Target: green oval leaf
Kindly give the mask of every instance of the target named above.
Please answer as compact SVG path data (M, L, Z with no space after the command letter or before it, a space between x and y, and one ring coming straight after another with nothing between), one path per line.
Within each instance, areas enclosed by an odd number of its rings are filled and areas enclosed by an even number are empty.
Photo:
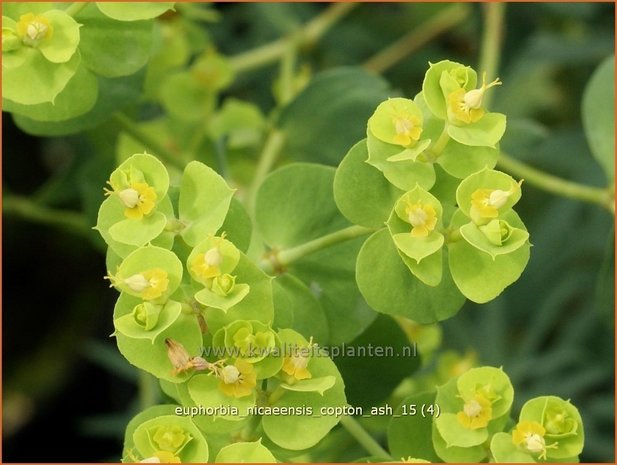
M263 417L262 422L263 430L272 441L281 447L291 450L302 450L316 445L339 422L339 418L333 415L321 415L321 408L332 407L342 407L347 405L343 381L334 363L326 356L313 356L309 362L310 371L314 378L320 378L330 376L335 377L335 384L322 395L316 392L298 392L288 391L271 405L278 407L296 408L300 406L311 407L313 415L268 415ZM279 333L283 342L287 341L286 334L298 336L293 330L283 330ZM303 340L304 346L308 346L308 342Z
M511 253L497 256L493 259L490 255L471 245L465 240L448 243L449 267L453 278L461 292L469 299L477 303L485 303L495 298L507 287L519 278L527 264L530 254L530 244L526 243ZM509 211L502 217L516 228L524 229L524 225L518 216L514 211ZM459 209L452 218L451 228L456 229L468 221Z
M53 103L50 102L33 105L23 105L3 98L3 110L24 116L39 121L47 121L52 122L68 120L88 112L93 108L97 100L99 92L99 86L96 77L84 67L80 66L73 77L69 80L66 86L56 97Z
M427 286L411 274L401 259L387 229L383 229L372 235L363 245L358 256L356 274L356 279L360 290L367 301L375 310L381 313L404 316L423 324L427 324L447 319L455 315L464 303L464 297L457 289L449 273L445 269L441 283L435 287Z
M255 216L257 225L266 243L272 248L281 249L304 243L349 225L347 221L341 216L334 202L333 195L334 168L313 164L295 163L274 171L264 181L257 194Z
M278 461L267 448L261 444L261 439L255 442L239 442L223 447L216 456L215 463L275 463Z
M404 192L388 182L378 170L366 163L368 156L368 150L364 139L353 146L337 168L334 180L334 198L339 209L347 219L353 223L374 228L382 227L387 219L395 202Z
M585 132L593 155L603 168L609 182L614 182L615 160L615 154L614 87L614 57L609 57L597 68L586 87L582 104L582 115Z
M404 399L396 410L388 425L387 434L389 449L393 458L402 460L407 457L415 457L422 458L431 462L441 462L433 447L432 432L433 416L417 414L417 410L423 406L434 405L436 393L432 392L411 395ZM413 406L416 410L416 414L411 414ZM411 435L414 440L409 440Z
M312 80L280 114L280 128L285 132L285 144L283 152L297 160L318 162L335 165L339 163L350 146L363 137L367 121L377 105L388 97L388 84L381 78L358 68L339 68L318 74ZM328 143L315 143L320 140Z
M175 2L97 2L96 4L99 10L107 16L119 21L130 21L145 20L155 18L161 15L174 7Z
M180 187L179 208L179 218L186 226L181 234L186 243L192 246L196 245L205 237L216 232L224 223L235 190L230 188L222 177L213 170L200 162L192 161L186 166Z
M495 148L505 132L506 126L506 116L499 113L486 113L479 121L463 126L448 125L448 135L453 139L463 145Z
M36 48L23 47L23 61L19 66L11 68L3 67L2 74L2 98L24 105L34 105L49 102L53 103L58 95L67 85L70 80L75 74L81 61L80 53L75 53L69 61L62 63L53 63L47 60Z
M359 336L344 346L340 357L335 357L334 360L341 373L346 385L346 394L350 404L368 409L385 401L404 378L412 375L420 367L420 360L406 335L398 324L389 316L379 315L371 325ZM372 353L366 351L369 346L375 348L376 352ZM371 381L379 374L377 382Z
M80 42L80 25L70 16L63 11L59 10L51 10L44 13L42 16L48 19L53 27L53 35L48 39L40 41L38 48L44 57L51 62L56 63L63 63L68 61L75 53Z
M83 63L96 74L110 78L133 74L145 66L150 57L153 40L153 21L135 21L130 23L114 20L100 13L94 5L90 5L79 13L78 20L82 25L79 49L82 55ZM104 2L109 8L125 8L128 4L120 2Z

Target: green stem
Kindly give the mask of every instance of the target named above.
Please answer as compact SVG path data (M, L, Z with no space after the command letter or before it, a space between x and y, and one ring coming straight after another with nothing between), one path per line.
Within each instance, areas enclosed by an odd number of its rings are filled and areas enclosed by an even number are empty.
M85 216L79 213L68 210L54 209L38 205L28 198L14 195L4 197L2 210L4 214L17 216L31 221L37 223L54 226L84 237L90 237L91 231Z
M87 6L88 6L89 2L74 2L65 10L64 11L66 14L72 17L76 16L77 14Z
M469 15L471 9L469 5L459 3L444 9L399 39L367 60L363 65L364 68L375 73L382 73L387 70L436 37L451 28L465 20Z
M434 144L430 151L430 152L434 160L440 156L450 139L448 132L448 123L446 122L442 131L442 132L437 140Z
M392 459L389 453L370 435L354 417L350 416L341 416L340 420L340 424L348 431L350 435L354 437L358 443L364 447L364 449L372 455L379 458Z
M290 41L286 51L282 57L280 67L279 84L280 82L280 100L279 104L282 106L289 102L294 97L294 73L297 51L296 41Z
M498 160L497 166L507 172L523 179L527 182L545 191L561 196L582 201L598 204L606 208L614 214L615 210L614 198L614 194L610 188L605 189L592 187L565 180L532 167L505 154L501 153Z
M285 53L289 46L289 42L294 40L295 34L294 37L288 37L279 39L254 49L234 56L230 58L230 62L236 73L244 72L264 66L278 61ZM319 15L304 25L304 26L298 33L298 46L302 47L314 45L330 28L357 5L353 3L334 3Z
M144 131L131 119L123 113L117 113L112 116L120 128L132 137L140 142L148 149L165 161L179 168L183 168L183 164L179 157L173 153L158 141Z
M144 410L158 403L158 379L143 370L139 370L138 385L138 389L139 401L141 410Z
M261 154L260 154L254 177L248 193L247 203L250 215L254 215L256 196L258 190L264 179L270 171L275 163L278 156L285 142L285 136L283 132L277 129L273 129L270 133L265 143Z
M260 267L268 273L279 272L289 265L305 256L333 245L365 235L374 231L374 229L355 225L334 232L289 249L282 250L277 253L271 254L269 258L263 259L260 263Z
M503 27L505 12L505 3L497 2L491 2L483 5L484 9L484 32L482 40L479 67L480 72L486 72L487 82L491 82L496 77L499 66L500 51L503 39ZM483 98L483 103L486 108L489 108L492 92L486 92Z

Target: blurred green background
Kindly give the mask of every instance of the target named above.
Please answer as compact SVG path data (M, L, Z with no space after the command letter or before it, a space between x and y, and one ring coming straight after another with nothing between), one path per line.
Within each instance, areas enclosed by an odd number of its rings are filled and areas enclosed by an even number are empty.
M111 123L72 137L42 138L26 135L15 126L10 115L3 113L3 196L13 201L13 208L3 210L3 461L98 461L119 459L125 424L139 409L137 375L115 348L111 315L116 293L106 287L103 241L89 227L94 225L106 178L113 167L118 128ZM478 363L504 367L516 389L515 416L524 401L534 396L552 394L571 399L581 412L586 428L586 446L581 461L608 462L614 461L614 217L600 207L558 197L524 184L524 195L517 209L531 233L532 258L521 279L495 301L484 305L469 304L454 318L443 324L442 350L476 351ZM614 54L614 5L610 3L527 3L507 5L499 74L504 85L494 93L492 108L508 115L509 127L501 148L513 156L543 170L580 183L601 187L607 183L601 168L592 157L581 124L581 102L586 82L603 59ZM315 74L339 66L360 66L382 49L454 6L450 4L359 4L311 48L304 49L298 60ZM222 54L234 55L293 32L328 5L308 3L215 4L218 21L203 25ZM382 72L394 93L411 97L419 88L428 63L447 58L477 67L482 35L482 5L467 4L461 20ZM275 64L241 75L224 94L257 103L265 114L275 106L271 87L279 69ZM66 217L61 223L41 216L35 221L14 203L25 197ZM341 455L323 454L323 460L349 460L364 454L352 443ZM337 160L312 158L312 162L336 164L346 153L344 149ZM341 146L350 147L358 138L342 136ZM161 108L151 107L146 112L157 115Z

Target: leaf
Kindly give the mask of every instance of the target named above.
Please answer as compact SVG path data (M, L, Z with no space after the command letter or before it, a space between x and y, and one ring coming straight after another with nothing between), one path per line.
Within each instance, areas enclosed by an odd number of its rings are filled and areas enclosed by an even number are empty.
M13 115L16 125L25 132L35 135L44 136L59 136L77 133L94 128L110 118L112 114L138 101L141 95L141 87L143 79L143 72L126 77L111 79L98 78L98 98L93 108L86 113L70 119L56 122L45 122L34 120L25 116Z
M455 286L449 273L444 268L444 273L441 283L435 287L427 286L412 275L400 257L387 229L382 229L371 236L363 245L358 256L356 272L356 279L360 290L370 306L380 313L403 316L415 320L420 323L427 324L447 319L455 315L464 303L464 297Z
M98 82L95 76L83 66L80 66L73 77L69 80L65 87L56 97L53 103L50 102L33 105L23 105L3 98L3 110L29 118L40 121L62 121L73 118L88 112L92 109L96 102L98 97Z
M290 266L289 272L302 280L315 296L323 308L328 322L330 344L339 344L348 342L364 331L378 315L365 302L357 287L354 270L358 251L364 240L364 237L335 245L305 257Z
M42 55L51 62L56 63L63 63L69 61L75 53L80 42L80 25L70 16L63 11L59 10L52 10L44 12L43 16L50 21L53 28L53 34L41 42L38 47Z
M197 320L194 316L181 314L174 323L158 335L154 342L147 339L137 339L126 336L120 332L115 333L119 351L131 364L159 378L175 383L182 383L192 376L191 370L174 375L173 371L174 367L169 359L165 339L170 338L180 342L191 356L200 355L203 344L202 334ZM120 318L122 314L114 312L114 320ZM132 301L139 303L139 299Z
M439 433L439 432L434 421L433 423L432 430L432 437L433 445L437 454L443 462L464 463L479 463L485 459L487 454L483 445L480 445L472 447L464 447L448 446Z
M334 180L334 198L339 209L348 220L359 225L376 228L382 227L388 218L395 202L404 192L389 183L379 171L367 163L368 153L365 139L353 146L337 168Z
M421 406L434 405L436 393L434 391L425 393L415 394L404 399L395 411L389 423L387 431L388 446L392 456L395 459L410 457L420 458L434 462L440 462L441 460L436 454L433 447L432 434L432 429L433 417L430 415L410 415L411 411L409 406L413 405L417 408L421 408Z
M337 165L351 145L363 137L368 119L377 105L388 97L388 85L383 79L358 68L349 67L330 70L318 74L283 110L280 117L280 127L285 133L285 145L282 151L295 160L319 162L332 165Z
M492 243L482 231L482 229L497 223L492 222L487 225L479 227L471 222L464 225L460 228L460 233L467 242L478 249L490 255L493 259L498 256L512 253L527 243L530 234L524 229L510 227L505 221L493 220L494 221L504 223L510 232L509 238L499 245Z
M145 20L155 18L161 15L174 7L175 2L97 2L96 4L99 10L107 16L116 20L123 21L130 21Z
M109 229L109 236L115 241L125 244L139 247L147 243L162 233L167 223L167 218L163 213L155 212L153 214L140 220L132 219L124 219L112 225Z
M485 168L491 169L495 167L499 153L498 148L488 147L483 147L464 145L451 139L447 144L443 151L437 159L437 163L449 174L457 178L462 179L472 174Z
M250 292L239 302L225 312L214 308L210 308L205 311L205 317L209 330L213 333L228 324L236 320L257 320L267 324L271 324L274 318L274 311L271 278L255 265L253 261L247 258L244 254L240 254L240 259L237 266L233 272L237 277L237 282L244 283L250 287Z
M536 461L530 453L525 452L514 444L511 435L503 432L499 432L492 437L490 447L491 452L497 463L536 463Z
M486 113L479 121L463 126L448 125L448 135L456 141L464 145L473 146L489 147L494 148L501 139L506 129L506 116L499 113Z
M335 384L322 395L316 392L302 392L286 391L284 395L271 405L275 407L297 408L301 406L312 408L312 415L267 415L262 417L262 426L265 433L274 443L283 448L296 451L306 449L313 446L326 436L331 429L339 422L339 418L333 415L325 415L321 413L321 408L334 407L342 407L347 405L343 381L334 363L326 356L313 356L309 363L309 369L314 378L320 378L330 376L335 378ZM291 330L287 329L279 332L283 344L289 339L295 340L298 334ZM308 346L308 342L303 340L304 346Z
M334 168L316 164L294 163L274 171L266 178L258 191L255 211L256 223L266 243L274 249L286 248L304 243L349 225L339 212L334 202L333 195Z
M133 440L135 445L135 449L145 458L149 458L153 456L161 449L154 444L152 431L157 431L160 427L167 428L173 431L181 430L185 441L180 450L174 452L182 462L189 462L187 463L199 462L203 463L207 461L209 453L208 445L202 434L194 423L187 417L179 416L175 414L171 415L159 416L146 421L135 428L133 435Z
M448 245L449 259L449 266L453 278L461 292L469 299L477 303L485 303L495 298L508 286L518 280L529 260L531 246L527 243L509 254L496 256L494 259L485 252L481 251L464 240L459 240ZM509 211L502 217L515 227L523 229L524 225L518 216L514 211ZM468 221L459 210L453 217L451 228L457 228Z
M163 83L160 90L160 100L167 113L171 116L185 122L198 122L208 117L214 108L216 103L216 93L195 79L192 73L184 71L180 71L167 77Z
M307 339L313 337L316 343L324 344L329 341L329 332L328 321L322 305L317 298L305 284L300 279L288 273L277 276L273 283L275 286L274 299L276 315L280 312L290 312L289 323L285 325L280 325L280 328L291 328L303 335Z
M160 311L160 315L156 324L152 329L148 330L136 322L132 313L126 314L113 321L117 331L130 338L141 339L148 339L153 343L159 334L165 330L175 322L180 315L182 308L180 303L169 300Z
M379 315L369 327L359 336L341 348L341 356L333 358L345 382L347 398L351 405L367 408L377 405L386 400L403 379L411 375L419 368L420 362L408 338L399 325L389 316ZM374 352L367 352L367 347L373 347Z
M261 439L255 442L236 442L222 448L216 456L215 463L275 463L278 461L267 448L261 444Z
M224 223L235 190L230 188L222 177L213 170L200 162L192 161L186 166L180 187L179 208L179 220L185 223L186 227L181 234L183 238L189 245L194 246L209 234L214 234Z
M280 385L281 388L289 391L302 392L316 392L323 396L325 392L334 386L336 382L335 376L324 376L324 377L301 380L292 385L284 383Z
M372 135L369 130L367 134L367 142L369 157L367 162L381 171L388 181L401 190L406 191L413 189L418 185L427 190L431 189L435 182L435 171L431 163L411 160L391 161L391 158L401 154L401 148L395 145L382 142Z
M153 40L153 21L135 21L129 23L112 19L104 15L93 5L90 5L79 13L78 20L83 26L81 30L81 38L79 46L84 65L97 74L109 78L119 77L133 74L145 66L150 57ZM121 8L127 5L122 3L104 3L108 6L116 5Z
M584 129L593 155L603 168L609 183L614 183L615 157L614 84L614 57L609 57L603 61L593 74L584 92L582 104L582 116Z
M246 284L242 283L234 284L234 287L230 293L223 297L213 292L209 289L205 288L195 294L195 299L204 306L210 307L222 310L226 312L231 308L243 300L249 292L250 287Z
M23 62L18 66L10 68L2 67L2 98L24 105L34 105L49 102L53 103L60 92L65 88L69 81L76 73L81 61L80 53L75 53L69 61L62 63L53 63L49 61L35 48L23 47L20 52L23 56Z
M252 223L245 208L236 198L232 198L230 204L229 209L224 221L216 235L226 234L226 239L232 242L237 248L243 252L247 251L250 244L252 233Z

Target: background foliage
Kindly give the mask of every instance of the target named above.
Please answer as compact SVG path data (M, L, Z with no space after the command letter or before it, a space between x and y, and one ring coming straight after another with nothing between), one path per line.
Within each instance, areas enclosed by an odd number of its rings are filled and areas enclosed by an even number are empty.
M108 336L113 330L111 316L115 295L100 279L105 273L102 241L92 230L103 194L101 189L114 165L117 144L125 147L131 142L118 137L119 124L104 117L78 135L47 138L26 135L3 113L4 386L4 461L84 461L117 460L126 423L155 393L138 387L137 377ZM550 394L572 399L584 418L587 439L582 461L612 461L614 456L613 216L599 206L555 196L527 184L517 208L531 235L533 246L530 263L521 279L490 304L469 304L455 317L433 331L442 341L438 356L410 382L420 386L432 372L444 375L464 361L505 367L517 391L513 412L529 397ZM363 4L352 10L317 43L303 48L297 61L314 75L311 86L277 116L288 136L280 165L292 160L337 165L352 144L362 138L366 121L379 101L390 95L412 96L419 89L428 62L449 59L477 66L481 46L483 9L477 4ZM522 161L566 179L600 187L607 183L601 166L593 159L582 125L598 125L580 118L584 89L596 67L613 52L614 6L610 4L508 4L499 76L505 84L494 93L492 109L508 114L509 124L501 149ZM188 48L202 48L204 30L222 54L233 56L292 33L327 7L319 4L248 4L218 4L202 12L208 21L193 23ZM280 68L273 64L238 74L223 96L255 102L265 115L276 105L278 94L272 90ZM227 154L225 165L212 147L201 147L200 157L220 171L227 169L239 186L246 186L254 173L258 150L242 148ZM365 454L345 430L338 428L317 447L310 459L316 461L349 461ZM391 65L374 55L412 30L421 35L445 16L458 19L434 36L424 33L414 52ZM141 119L151 119L161 113L161 106L147 102L137 115L135 102L148 96L148 77L145 94L135 93L133 80L143 80L145 69L125 78L114 98L127 103L126 111ZM349 402L368 405L383 399L386 393L348 391ZM385 423L373 418L363 425L383 441ZM296 276L309 275L319 258L297 263ZM362 337L366 340L388 326L379 317ZM341 67L363 65L382 75L360 74ZM151 47L161 40L161 29L154 28ZM178 10L186 18L192 14L188 8ZM147 73L156 73L154 58ZM376 366L371 374L377 380L380 367ZM341 372L358 370L341 365ZM99 80L100 91L107 81ZM165 106L173 115L172 103Z

